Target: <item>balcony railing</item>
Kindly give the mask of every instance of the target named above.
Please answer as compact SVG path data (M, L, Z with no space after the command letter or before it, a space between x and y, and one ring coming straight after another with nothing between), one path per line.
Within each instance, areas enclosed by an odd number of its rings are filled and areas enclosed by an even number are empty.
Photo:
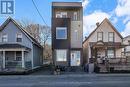
M106 59L101 58L97 58L97 59L96 63L99 64L107 64L105 63L110 64L126 64L130 63L130 61L128 61L128 58L116 57L118 58L104 58Z
M22 66L22 61L10 61L6 60L5 64L6 68L21 68Z

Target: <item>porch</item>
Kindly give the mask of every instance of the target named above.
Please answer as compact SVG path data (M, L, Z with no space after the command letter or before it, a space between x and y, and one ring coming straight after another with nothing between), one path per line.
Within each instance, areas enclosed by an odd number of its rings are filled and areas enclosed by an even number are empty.
M28 56L28 52L31 50L24 48L9 48L5 47L7 48L1 48L0 51L0 72L12 72L13 71L18 72L22 72L30 68L31 68L32 64L31 66L31 60L29 60Z
M94 63L95 67L96 67L95 69L99 68L98 69L98 72L110 72L116 70L114 71L118 70L121 71L119 70L124 70L128 71L129 70L130 72L130 58L126 57L122 52L122 48L126 46L124 45L123 45L120 43L112 43L108 42L110 43L98 42L96 43L91 43L91 48L90 46L91 54L91 58L89 58L89 63Z

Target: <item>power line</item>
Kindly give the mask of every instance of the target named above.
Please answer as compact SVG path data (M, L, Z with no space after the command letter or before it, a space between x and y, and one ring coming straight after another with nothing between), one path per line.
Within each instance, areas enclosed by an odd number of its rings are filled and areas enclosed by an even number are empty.
M46 22L40 12L37 6L34 1L35 0L32 0L32 2L38 13L42 20L45 24L47 26L48 26Z

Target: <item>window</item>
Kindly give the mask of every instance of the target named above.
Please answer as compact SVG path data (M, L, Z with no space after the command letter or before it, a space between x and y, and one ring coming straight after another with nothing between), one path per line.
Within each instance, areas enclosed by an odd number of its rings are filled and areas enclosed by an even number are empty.
M108 35L108 41L110 42L114 42L114 33L113 32L109 32Z
M16 41L18 42L22 42L22 34L20 33L18 33L16 37Z
M56 14L56 18L67 18L67 12L57 12Z
M67 50L56 50L56 61L67 61Z
M16 61L22 61L22 52L20 51L16 51Z
M60 12L56 12L56 18L62 18L61 15L61 13Z
M65 27L56 27L56 39L67 39L67 28Z
M103 41L103 32L98 32L97 35L97 41Z
M76 13L78 12L74 12L73 16L73 20L76 21L77 21L78 14Z
M108 49L107 54L108 58L114 58L114 49Z
M8 37L7 34L3 34L2 37L2 42L7 42L8 41Z

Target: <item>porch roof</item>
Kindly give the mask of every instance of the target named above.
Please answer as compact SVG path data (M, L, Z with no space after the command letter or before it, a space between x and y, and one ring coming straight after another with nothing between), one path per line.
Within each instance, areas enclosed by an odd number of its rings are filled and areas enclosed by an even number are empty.
M0 49L13 49L11 48L15 49L18 48L16 49L23 48L27 50L31 50L31 48L29 48L20 44L15 43L13 44L0 44Z
M109 47L122 48L126 46L126 45L121 44L121 42L102 42L98 41L100 42L92 42L88 43L90 44L90 47Z

